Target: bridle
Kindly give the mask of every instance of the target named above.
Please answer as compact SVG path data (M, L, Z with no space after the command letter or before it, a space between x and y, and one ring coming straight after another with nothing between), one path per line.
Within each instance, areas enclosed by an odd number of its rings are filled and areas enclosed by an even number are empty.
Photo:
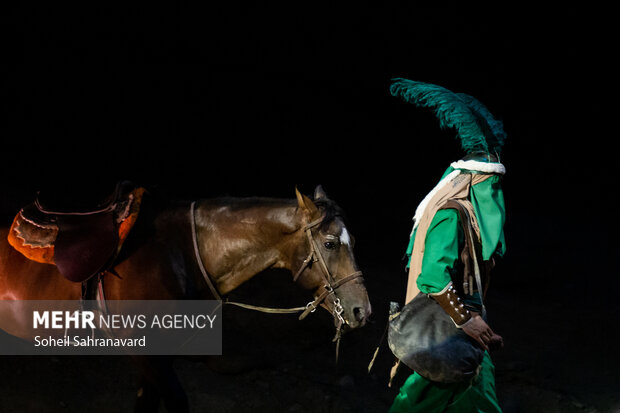
M324 291L315 298L315 300L308 303L299 318L301 321L310 313L316 311L319 305L323 305L329 312L329 308L324 303L328 296L334 294L332 315L336 321L336 333L332 341L336 343L336 363L338 360L340 343L342 332L342 327L348 322L341 316L344 310L337 295L336 290L344 284L355 279L362 277L362 272L358 270L343 278L336 280L331 273L314 237L312 233L312 229L319 226L323 221L325 216L323 214L320 218L307 224L304 229L308 241L310 252L295 275L293 279L296 282L302 273L315 262L319 263L326 282L323 287Z
M323 215L320 218L307 224L304 229L307 238L310 251L307 257L303 262L301 266L294 276L292 281L296 282L304 271L312 265L312 263L318 262L321 268L326 283L323 287L324 291L316 297L314 301L309 302L299 318L301 321L310 313L315 311L319 305L322 305L328 296L334 294L333 315L340 325L346 324L346 320L342 316L343 309L339 299L336 293L336 289L346 283L362 276L362 271L356 271L347 276L337 280L333 276L330 271L312 233L312 229L319 226L325 220Z
M313 235L312 230L322 224L325 215L305 225L304 229L309 245L309 254L293 277L293 281L297 282L302 273L314 263L318 261L325 279L323 291L305 306L285 309L256 306L227 300L223 300L217 289L203 265L197 241L195 213L195 200L190 207L192 237L196 261L205 280L214 297L226 304L239 306L247 309L270 313L291 313L302 312L298 320L303 320L307 315L313 312L321 305L329 311L325 301L330 295L334 294L332 314L336 322L336 335L333 340L337 343L336 353L337 357L342 328L347 322L342 315L344 310L337 295L336 290L343 285L355 279L362 277L362 271L356 271L338 280L333 277Z

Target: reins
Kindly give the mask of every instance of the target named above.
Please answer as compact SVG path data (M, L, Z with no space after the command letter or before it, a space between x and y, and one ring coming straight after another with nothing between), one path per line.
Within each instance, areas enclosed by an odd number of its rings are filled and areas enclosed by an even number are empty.
M230 301L222 298L203 265L197 239L195 212L195 200L190 207L192 238L195 256L197 262L202 275L213 296L225 304L233 305L251 310L274 314L284 314L302 312L298 320L302 320L309 314L315 311L330 295L334 295L332 314L337 322L336 329L336 334L333 341L337 343L336 350L336 362L338 358L342 327L348 322L341 316L344 310L336 293L336 289L346 283L362 276L362 271L356 271L338 280L334 279L324 259L312 234L312 229L318 226L323 222L324 216L307 224L304 228L307 238L310 250L308 255L294 276L293 281L297 281L303 272L315 262L320 264L326 283L323 287L324 291L312 301L302 307L286 308L277 308L258 306L237 302Z

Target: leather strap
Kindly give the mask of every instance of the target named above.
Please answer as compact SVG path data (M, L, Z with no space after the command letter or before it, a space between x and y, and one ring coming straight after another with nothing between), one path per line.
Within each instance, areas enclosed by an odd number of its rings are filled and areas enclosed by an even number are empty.
M440 292L429 294L441 307L449 316L457 327L460 328L472 318L471 312L465 308L457 292L454 287L451 281L446 288Z
M350 275L339 280L335 283L331 285L326 285L323 292L307 305L303 313L300 315L299 320L303 320L308 314L316 310L321 303L326 299L328 295L332 294L336 289L347 282L351 281L362 276L362 271L356 271Z
M222 300L222 298L205 269L202 261L197 240L197 235L195 217L195 201L191 203L190 210L190 217L192 234L192 238L195 256L197 263L205 281L211 292L216 300Z
M482 262L480 251L481 247L480 242L475 235L471 223L476 218L469 215L468 209L461 203L470 201L460 200L448 200L441 209L455 209L459 215L462 227L464 232L466 255L461 257L465 268L463 284L463 289L466 294L473 294L474 288L472 280L470 280L472 271L476 284L476 288L479 290L482 309L481 313L483 317L487 314L483 299L484 292L480 268L480 262Z
M323 215L321 217L307 224L304 228L308 241L310 250L308 256L303 261L301 266L295 274L292 281L296 282L305 269L311 264L309 263L317 262L318 260L317 256L321 254L317 254L316 245L314 241L311 233L311 229L319 225L323 220ZM322 265L325 271L327 268L323 260L321 260ZM328 269L326 273L329 273Z

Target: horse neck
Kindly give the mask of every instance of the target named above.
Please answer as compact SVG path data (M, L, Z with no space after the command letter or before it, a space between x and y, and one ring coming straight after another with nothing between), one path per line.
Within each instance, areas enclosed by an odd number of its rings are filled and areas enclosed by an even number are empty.
M221 294L226 294L257 274L269 268L284 268L290 270L293 255L303 233L299 231L301 224L295 203L287 201L267 199L237 199L225 201L202 201L196 211L197 240L204 267Z

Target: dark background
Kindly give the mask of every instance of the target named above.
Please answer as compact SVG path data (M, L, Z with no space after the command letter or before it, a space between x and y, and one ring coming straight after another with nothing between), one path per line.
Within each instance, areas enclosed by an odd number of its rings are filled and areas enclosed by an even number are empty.
M346 210L349 230L357 237L356 256L366 276L377 323L367 331L367 341L378 342L389 300L403 300L406 275L401 258L407 243L414 209L450 163L463 155L452 131L441 131L433 114L389 96L390 78L401 77L429 82L475 96L503 121L508 137L501 159L508 169L504 181L508 218L506 225L508 252L493 281L498 323L509 345L498 359L498 389L524 384L533 395L543 385L570 402L603 409L619 408L614 333L619 325L611 313L620 283L611 265L619 243L610 236L617 207L613 204L614 182L608 178L614 161L613 118L605 114L612 91L609 11L585 4L545 9L533 3L470 5L445 3L421 6L408 1L368 5L350 2L273 4L266 2L220 2L199 7L185 5L61 6L57 4L14 7L0 18L8 33L4 37L0 121L2 163L0 167L0 212L7 225L21 206L33 199L36 191L57 189L72 195L105 189L126 178L174 199L194 199L225 195L293 198L295 185L310 195L318 183Z

